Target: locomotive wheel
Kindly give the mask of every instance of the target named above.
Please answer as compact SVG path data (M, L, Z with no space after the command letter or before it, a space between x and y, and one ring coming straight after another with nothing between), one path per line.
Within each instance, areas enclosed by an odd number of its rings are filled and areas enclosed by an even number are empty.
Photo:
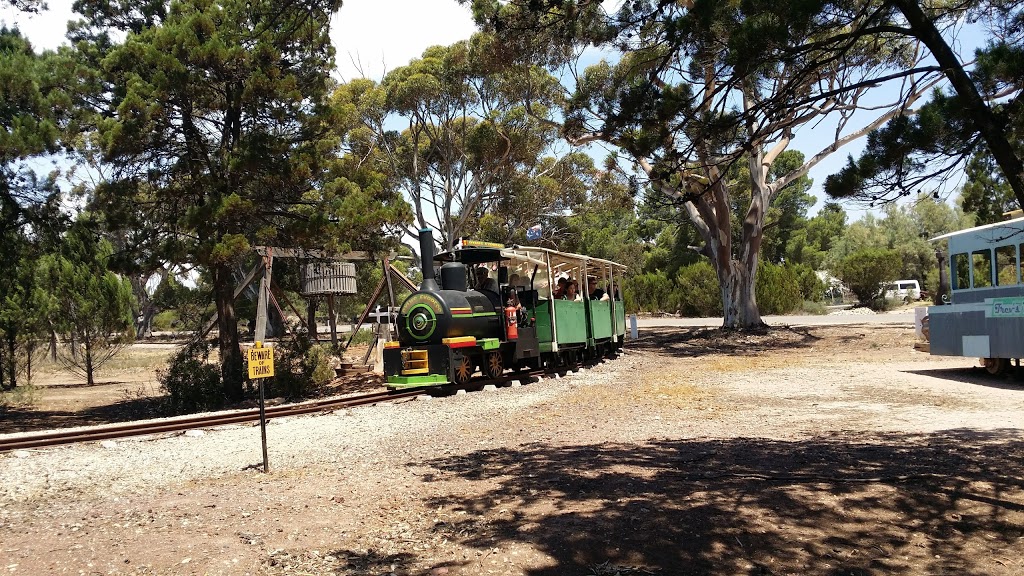
M1008 359L1002 358L985 358L982 362L987 373L991 375L1000 375L1006 372L1009 366L1009 362Z
M457 359L453 371L453 381L455 384L465 386L470 380L474 371L473 363L468 355L463 355Z
M504 367L503 358L500 352L495 351L489 353L486 357L485 368L485 372L488 377L494 379L501 377L504 371Z

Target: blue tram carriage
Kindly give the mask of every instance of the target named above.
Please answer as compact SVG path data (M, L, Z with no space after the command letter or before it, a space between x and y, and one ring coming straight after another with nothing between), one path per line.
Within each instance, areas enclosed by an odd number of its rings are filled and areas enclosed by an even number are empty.
M468 383L477 372L492 379L501 377L506 371L571 365L613 353L622 347L625 333L625 314L620 288L624 266L610 261L546 249L464 241L454 249L434 255L431 231L422 229L419 239L425 275L421 287L401 304L396 321L398 340L384 344L384 373L387 386L391 389ZM556 299L553 291L558 275L574 275L581 280L591 277L609 297L592 300L585 295L580 301ZM434 264L441 264L435 275Z
M1011 360L1024 358L1024 287L1021 264L1024 253L1024 217L942 235L932 240L948 240L948 265L951 289L949 303L928 307L927 323L928 353L935 355L973 357L979 358L988 372L998 374L1008 370Z

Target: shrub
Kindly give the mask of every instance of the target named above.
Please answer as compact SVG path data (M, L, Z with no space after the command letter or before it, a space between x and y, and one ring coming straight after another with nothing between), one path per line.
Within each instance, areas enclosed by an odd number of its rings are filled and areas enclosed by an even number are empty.
M796 276L800 292L803 299L818 302L823 301L826 288L824 283L815 272L813 268L805 264L791 263L786 262L785 267L792 269Z
M804 299L801 294L800 283L794 268L783 265L777 265L761 261L759 265L755 286L755 294L760 314L783 314L792 312L800 309Z
M673 291L672 282L661 271L639 274L626 278L623 284L623 292L625 309L629 312L652 312L670 309L670 301Z
M884 305L883 303L874 301L881 299L884 283L894 281L901 272L903 263L899 253L893 250L870 248L855 252L841 261L837 268L837 275L850 289L858 298L861 303L869 306Z
M331 362L331 352L329 346L316 343L310 340L307 334L298 331L294 339L279 342L274 348L275 376L266 382L268 395L290 398L302 398L319 394L335 375Z
M173 355L167 368L158 372L160 387L166 395L165 412L172 414L185 414L222 408L225 400L218 367L208 362L210 347L202 340L193 340Z
M676 277L675 305L683 316L699 317L716 316L723 313L720 285L717 274L711 264L706 259L693 264L681 267Z
M828 308L824 303L819 301L805 300L803 303L801 310L801 314L814 315L826 315L828 312Z
M173 331L179 328L180 321L178 313L176 310L164 310L155 315L152 322L152 327L154 331L160 331L162 332Z

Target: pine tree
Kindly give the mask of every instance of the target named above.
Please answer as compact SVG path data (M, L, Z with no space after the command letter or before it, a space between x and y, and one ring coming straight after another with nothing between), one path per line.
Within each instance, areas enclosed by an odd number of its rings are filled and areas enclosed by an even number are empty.
M232 266L250 253L254 245L279 245L343 251L357 243L361 249L383 246L380 231L384 223L406 217L405 203L373 173L338 158L351 120L329 98L335 56L327 33L331 14L340 7L340 0L191 0L179 2L83 0L76 5L86 18L73 32L86 80L93 88L83 101L92 104L94 131L83 148L97 153L112 177L96 189L94 209L102 211L114 228L142 231L137 240L173 261L200 265L211 273L218 318L221 373L227 397L237 401L242 395L242 367L233 297ZM119 45L110 40L116 34L126 37Z
M95 384L94 373L110 359L134 340L133 300L130 282L108 270L108 262L113 250L109 242L97 236L87 219L79 219L68 233L58 251L44 256L38 266L39 284L47 291L49 324L63 337L65 344L58 357L67 368L85 377L89 385Z

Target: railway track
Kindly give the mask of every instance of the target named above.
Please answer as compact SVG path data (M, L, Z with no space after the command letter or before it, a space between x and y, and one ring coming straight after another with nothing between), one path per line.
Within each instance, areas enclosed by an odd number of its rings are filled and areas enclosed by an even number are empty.
M154 422L97 426L82 430L45 432L0 440L0 452L22 449L48 447L81 442L114 439L143 435L173 432L230 424L259 421L259 408L253 408L230 413L194 416ZM328 399L304 403L265 407L267 419L320 412L410 398L423 394L422 390L411 391L381 392L344 398Z
M96 426L81 430L64 431L58 430L4 439L0 438L0 453L8 451L57 446L82 442L108 440L145 435L184 431L230 424L254 422L259 420L259 408L252 408L224 414L199 415L152 422ZM509 373L497 379L477 378L464 387L453 384L436 387L380 392L342 398L327 399L297 404L271 406L265 407L266 419L306 414L374 404L417 397L424 394L450 394L461 388L477 391L488 385L500 386L509 384L514 380L523 381L527 379L556 374L563 375L569 371L574 371L573 367L562 366ZM586 368L589 364L580 364L576 368Z

